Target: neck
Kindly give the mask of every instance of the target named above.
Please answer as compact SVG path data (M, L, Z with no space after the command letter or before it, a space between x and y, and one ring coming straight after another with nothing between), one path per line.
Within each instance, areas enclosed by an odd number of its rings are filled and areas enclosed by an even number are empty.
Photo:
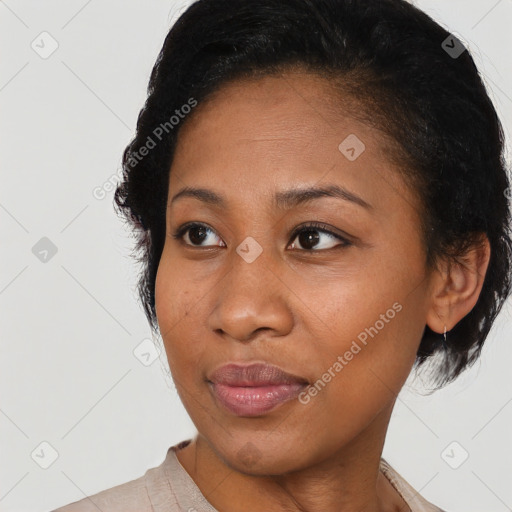
M188 445L177 453L178 460L195 482L207 500L220 512L239 512L247 510L254 512L267 512L271 510L281 510L287 512L311 512L321 510L325 512L391 512L395 511L408 512L409 508L379 469L386 432L393 406L382 412L355 438L332 453L326 454L302 468L276 475L243 473L233 468L228 461L218 454L209 442L200 434Z

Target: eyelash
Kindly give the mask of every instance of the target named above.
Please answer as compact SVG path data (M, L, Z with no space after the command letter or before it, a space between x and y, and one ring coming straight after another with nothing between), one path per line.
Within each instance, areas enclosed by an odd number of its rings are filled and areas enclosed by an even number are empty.
M314 249L299 249L300 251L311 252L318 252L327 251L339 248L344 248L353 245L348 239L339 235L328 229L323 223L311 222L296 229L291 236L290 243L294 241L299 234L305 231L309 231L316 230L334 237L342 242L340 245L327 249L316 250ZM183 239L184 234L189 230L195 227L205 228L215 233L215 231L206 224L195 222L191 222L180 227L172 234L173 238L179 241L188 247L197 248L202 248L203 246L193 245L185 243ZM208 247L212 246L204 246Z

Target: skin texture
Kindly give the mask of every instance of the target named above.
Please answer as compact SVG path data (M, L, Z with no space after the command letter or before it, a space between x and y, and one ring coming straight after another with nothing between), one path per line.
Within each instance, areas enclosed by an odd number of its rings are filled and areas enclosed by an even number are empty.
M425 325L440 333L453 327L477 303L489 257L488 243L468 254L466 265L449 267L440 261L439 271L427 271L420 229L421 210L414 191L409 189L387 157L390 144L382 132L345 114L343 107L333 108L333 90L324 78L301 72L288 73L225 85L206 103L200 104L181 129L171 170L166 224L167 236L156 279L156 312L172 375L180 397L199 433L191 444L177 454L179 460L214 507L223 512L314 511L408 512L409 508L378 470L388 424L397 394L410 373ZM373 326L396 302L402 307L361 349L306 405L294 399L259 417L238 416L224 410L211 394L206 378L223 363L259 361L274 364L313 383L332 367L366 328ZM273 194L291 189L330 185L342 186L371 205L369 209L341 198L323 197L289 208L276 208ZM225 197L225 206L213 205L189 196L169 202L184 187L202 187ZM348 160L337 147L351 133L365 143L365 149L355 161ZM245 261L235 250L248 236L257 241L263 251L252 263ZM202 243L189 229L180 240L172 237L178 228L193 220L210 228ZM306 235L292 236L296 229L307 222L318 222L350 241L349 245L317 228L305 228ZM307 232L320 237L307 248Z

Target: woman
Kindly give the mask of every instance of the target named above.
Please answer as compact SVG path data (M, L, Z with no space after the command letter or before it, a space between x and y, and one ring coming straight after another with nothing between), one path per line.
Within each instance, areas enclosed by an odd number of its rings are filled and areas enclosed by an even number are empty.
M502 128L473 61L459 40L405 0L198 0L181 16L166 38L149 82L148 99L138 119L136 136L123 154L124 180L116 190L116 204L135 230L144 267L139 290L151 328L162 337L174 383L199 434L170 448L163 463L140 478L57 510L62 511L319 511L441 511L420 495L382 457L384 439L397 395L411 371L434 363L433 383L441 388L477 361L487 334L510 291L509 185L504 162Z

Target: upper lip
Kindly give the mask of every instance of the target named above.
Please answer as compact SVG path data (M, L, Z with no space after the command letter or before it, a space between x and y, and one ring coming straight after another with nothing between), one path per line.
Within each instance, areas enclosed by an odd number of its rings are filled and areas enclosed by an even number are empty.
M307 380L299 376L286 372L282 369L276 366L265 363L254 363L247 365L243 365L235 363L229 363L218 368L207 378L211 382L233 386L262 386L292 384L308 384Z

